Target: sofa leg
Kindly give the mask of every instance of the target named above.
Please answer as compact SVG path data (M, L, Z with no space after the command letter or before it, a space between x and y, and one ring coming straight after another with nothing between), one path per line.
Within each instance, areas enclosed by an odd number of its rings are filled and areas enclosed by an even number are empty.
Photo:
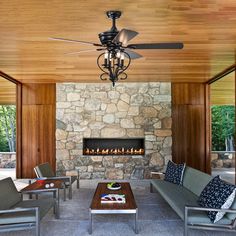
M63 192L63 196L64 194L63 199L65 202L66 200L66 187L64 185Z
M151 182L150 185L150 192L153 193L153 186Z
M184 236L188 236L188 228L186 224L184 227Z
M77 177L77 188L78 190L80 186L79 185L79 177Z
M35 234L36 236L40 236L40 222L39 211L37 208L36 215L36 230Z
M186 206L185 208L184 223L184 236L188 236L188 219L187 221L188 215L188 210Z
M69 191L69 199L72 199L72 184L70 182Z

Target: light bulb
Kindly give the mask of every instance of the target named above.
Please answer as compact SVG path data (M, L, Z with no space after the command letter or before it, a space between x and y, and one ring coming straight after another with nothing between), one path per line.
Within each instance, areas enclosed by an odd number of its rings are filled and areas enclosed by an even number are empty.
M116 54L116 57L119 58L121 57L121 52L119 50Z
M108 59L108 55L109 56L107 49L105 52L104 58L107 59Z
M121 52L120 55L121 60L124 60L124 52Z

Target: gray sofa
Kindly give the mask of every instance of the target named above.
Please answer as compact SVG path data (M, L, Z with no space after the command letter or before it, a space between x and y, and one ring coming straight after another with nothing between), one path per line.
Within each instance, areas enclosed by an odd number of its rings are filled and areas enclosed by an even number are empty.
M0 232L5 232L10 231L21 230L31 228L35 228L35 235L38 236L40 235L40 221L47 213L53 206L55 213L57 211L56 207L57 207L55 199L51 198L40 199L36 200L27 200L23 201L21 194L17 190L11 178L6 178L0 181Z
M151 192L155 189L167 202L180 217L185 222L185 226L184 235L187 236L189 228L196 229L219 230L236 232L236 198L230 210L226 210L218 209L216 211L223 211L227 212L221 220L214 224L210 220L206 213L208 210L212 211L217 209L203 208L198 205L197 201L200 194L204 188L212 178L212 176L197 170L190 167L186 167L183 178L183 186L178 185L165 181L162 179L152 179L150 188Z

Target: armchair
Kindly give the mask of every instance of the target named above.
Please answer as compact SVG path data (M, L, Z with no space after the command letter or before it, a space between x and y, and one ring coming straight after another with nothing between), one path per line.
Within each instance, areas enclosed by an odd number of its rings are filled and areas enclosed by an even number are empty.
M38 178L42 178L45 177L49 179L59 179L63 181L64 181L65 187L66 188L68 188L69 192L69 199L72 199L72 185L76 180L77 184L77 188L79 188L79 174L75 176L56 176L49 163L44 163L35 167L34 170ZM65 193L64 195L64 201L65 199Z
M58 211L55 199L51 198L47 199L33 200L27 200L23 201L22 196L17 190L11 178L8 177L0 181L0 232L4 232L20 230L35 228L35 235L38 236L40 235L40 221L47 213L53 206L55 213Z

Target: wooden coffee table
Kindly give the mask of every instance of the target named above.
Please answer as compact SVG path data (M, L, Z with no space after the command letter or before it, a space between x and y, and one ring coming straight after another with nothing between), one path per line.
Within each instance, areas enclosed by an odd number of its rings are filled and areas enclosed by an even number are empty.
M138 215L138 210L130 184L127 182L122 182L121 185L121 189L119 190L111 190L107 189L107 183L98 183L97 187L90 206L89 212L90 218L89 233L92 234L92 215L99 214L133 214L135 217L135 226L134 230L137 235L138 231L137 221ZM103 194L124 194L126 199L126 203L101 203L101 195Z
M62 187L63 189L65 188L64 183L62 180L53 180L47 179L49 180L45 180L41 183L40 183L37 181L31 183L20 191L23 194L39 194L45 192L52 192L53 194L53 196L56 200L56 210L55 208L56 214L56 218L58 218L60 217L59 204L59 191ZM44 185L52 183L55 185L52 187L46 188Z

